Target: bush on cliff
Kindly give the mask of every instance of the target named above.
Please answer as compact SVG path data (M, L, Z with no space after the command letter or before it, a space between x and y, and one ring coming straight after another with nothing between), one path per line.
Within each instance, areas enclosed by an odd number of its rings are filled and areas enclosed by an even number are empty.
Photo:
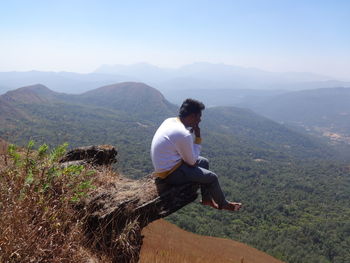
M65 152L67 145L62 145L50 151L47 145L41 145L37 150L33 150L34 142L30 141L25 149L19 149L13 145L8 146L8 152L0 155L0 262L85 262L87 252L82 249L80 245L83 235L81 229L82 219L74 207L87 193L93 186L93 176L94 172L82 166L73 166L63 167L56 162Z

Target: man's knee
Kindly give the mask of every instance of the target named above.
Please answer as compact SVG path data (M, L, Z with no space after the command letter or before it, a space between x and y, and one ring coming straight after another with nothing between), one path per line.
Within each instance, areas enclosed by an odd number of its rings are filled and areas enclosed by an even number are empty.
M208 183L212 184L213 183L219 182L218 181L218 177L214 172L210 171L207 173Z
M198 162L198 166L203 168L209 170L209 160L207 158L200 156L199 155Z
M218 177L215 173L211 172L211 174L213 178L213 180L218 181Z

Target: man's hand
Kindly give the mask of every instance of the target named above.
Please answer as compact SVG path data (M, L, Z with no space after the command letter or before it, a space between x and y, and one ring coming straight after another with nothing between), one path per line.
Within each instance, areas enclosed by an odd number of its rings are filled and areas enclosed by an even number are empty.
M200 138L201 136L200 132L200 128L199 128L198 124L192 128L195 135L195 136Z

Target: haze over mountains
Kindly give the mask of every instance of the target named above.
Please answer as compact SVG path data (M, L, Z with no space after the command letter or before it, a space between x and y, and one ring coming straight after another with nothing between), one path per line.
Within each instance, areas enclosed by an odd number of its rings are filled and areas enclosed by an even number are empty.
M92 73L88 74L82 74L70 72L54 72L32 71L27 72L0 72L0 93L3 93L9 90L16 89L16 88L41 83L49 87L53 90L58 92L75 93L80 93L105 85L116 83L121 81L125 81L129 78L115 75L97 74Z
M49 87L54 91L77 94L106 85L114 84L119 82L132 81L143 82L163 92L171 102L178 103L179 99L173 94L180 90L190 92L200 89L202 94L206 90L220 89L225 90L295 90L319 88L342 87L350 86L350 83L337 80L331 77L311 73L295 72L276 73L253 68L246 68L221 64L214 64L201 62L188 65L175 69L167 69L158 67L145 63L141 63L127 66L123 65L104 65L98 68L95 72L87 74L83 74L68 72L42 72L38 71L18 72L0 72L0 94L12 89L33 84L40 83ZM213 105L219 105L214 103L209 103Z
M216 64L201 62L183 66L176 69L164 69L144 63L136 64L128 66L120 65L104 65L97 69L94 73L115 74L120 74L129 76L134 78L143 79L142 81L153 83L158 83L162 86L161 90L170 89L187 89L196 83L202 85L201 81L205 81L209 82L206 87L201 88L218 88L218 86L210 86L214 84L222 86L220 88L239 88L274 89L276 84L282 84L303 82L324 81L331 80L332 78L311 73L304 73L292 72L280 73L270 72L254 68L247 68L222 64ZM184 86L178 85L183 82ZM172 87L176 84L179 86Z

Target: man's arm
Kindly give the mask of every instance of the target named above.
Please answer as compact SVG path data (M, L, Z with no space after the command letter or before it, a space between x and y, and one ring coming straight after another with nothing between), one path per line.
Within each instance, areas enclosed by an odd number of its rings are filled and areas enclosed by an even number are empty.
M191 166L195 166L199 156L201 148L200 144L193 143L193 139L191 134L188 135L184 137L176 143L176 148L181 157L184 162Z

